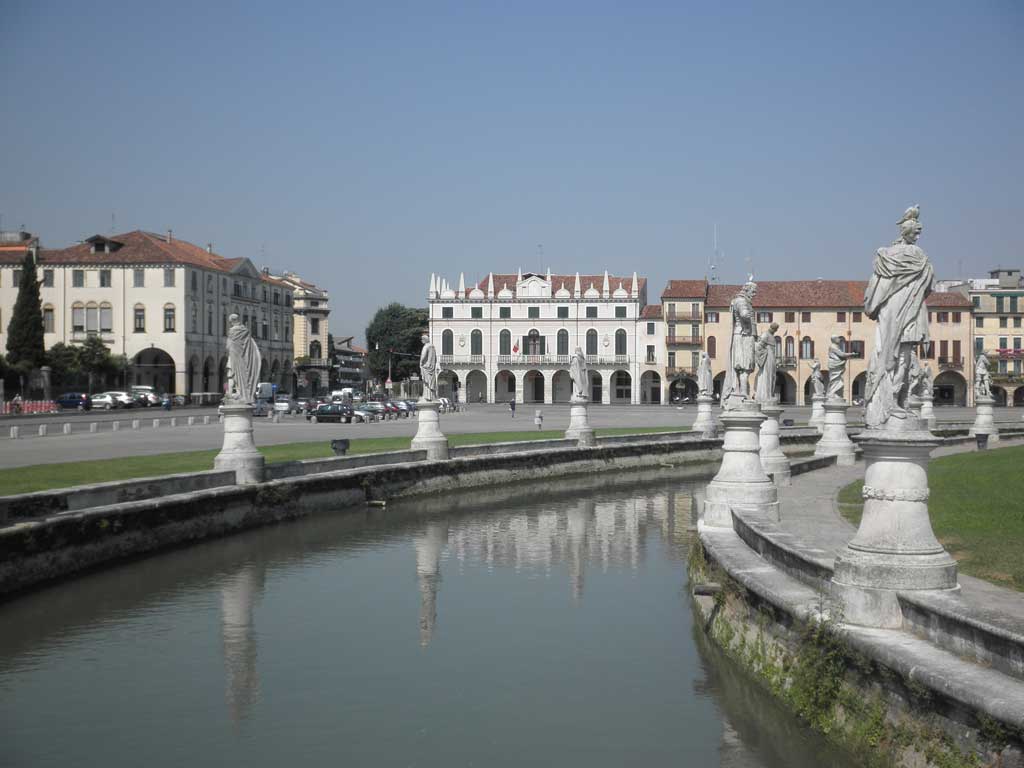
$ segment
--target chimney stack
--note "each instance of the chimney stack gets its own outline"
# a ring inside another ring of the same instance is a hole
[[[173,230],[169,228],[167,231],[167,242],[172,244],[173,240]]]
[[[212,243],[207,243],[207,247],[206,249],[209,254],[213,254],[213,250]]]

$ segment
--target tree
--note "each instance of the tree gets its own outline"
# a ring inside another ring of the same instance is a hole
[[[38,276],[32,253],[27,253],[22,264],[17,298],[7,330],[7,362],[23,375],[43,365],[45,361],[44,334]]]
[[[78,347],[58,342],[48,350],[47,361],[52,370],[51,380],[54,385],[60,387],[70,386],[78,383],[82,373]]]
[[[406,379],[413,373],[418,374],[418,363],[421,346],[420,335],[428,329],[429,323],[427,309],[411,308],[398,303],[393,303],[378,310],[366,330],[368,348],[367,365],[374,377],[383,380],[387,378],[390,358],[392,380]]]
[[[90,335],[78,350],[78,359],[81,370],[88,375],[90,392],[92,391],[94,379],[98,377],[105,377],[116,369],[116,362],[104,342],[98,336]]]

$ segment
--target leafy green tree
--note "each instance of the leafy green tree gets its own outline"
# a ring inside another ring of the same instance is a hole
[[[50,348],[47,353],[47,361],[52,370],[51,379],[54,386],[65,387],[73,385],[79,382],[82,375],[78,347],[59,342]]]
[[[391,363],[391,376],[394,381],[406,379],[413,373],[418,373],[418,363],[421,346],[420,336],[428,327],[428,314],[426,309],[407,307],[398,303],[393,303],[378,310],[366,330],[368,349],[367,365],[373,376],[384,381],[388,376],[389,356]]]
[[[24,375],[45,363],[44,334],[38,277],[32,254],[28,252],[22,264],[17,298],[7,330],[7,363]]]
[[[105,380],[106,376],[117,370],[117,361],[112,357],[108,348],[101,338],[90,335],[78,350],[78,357],[80,368],[88,377],[90,393],[96,379]]]

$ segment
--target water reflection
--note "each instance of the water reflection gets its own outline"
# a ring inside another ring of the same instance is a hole
[[[236,725],[249,716],[259,691],[259,679],[256,665],[257,657],[257,635],[254,622],[254,606],[263,591],[265,582],[265,567],[248,565],[234,575],[226,577],[221,588],[221,630],[226,678],[226,699],[229,716]]]

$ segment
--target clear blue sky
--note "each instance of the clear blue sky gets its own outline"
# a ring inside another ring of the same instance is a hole
[[[761,279],[867,277],[874,249],[897,236],[896,221],[908,204],[921,203],[925,246],[942,276],[980,273],[998,262],[1024,266],[1020,224],[1024,198],[1024,4],[1019,2],[835,3],[460,3],[64,2],[0,0],[0,76],[5,104],[0,141],[0,210],[6,230],[22,223],[54,248],[111,228],[165,230],[228,255],[297,271],[332,291],[332,332],[361,335],[373,310],[391,300],[423,305],[429,272],[472,277],[519,268],[648,275],[653,302],[667,279],[703,276],[716,222],[724,255],[719,272],[724,281],[740,280],[750,262]]]

